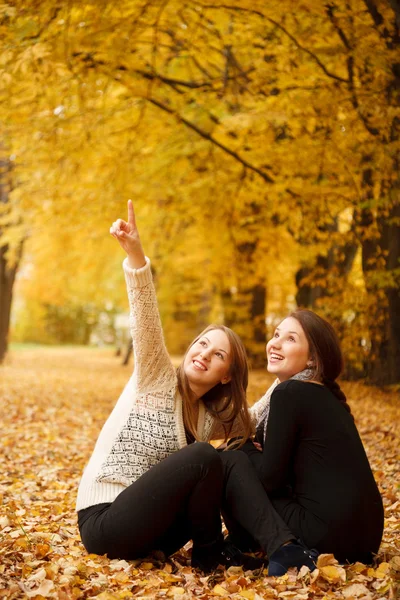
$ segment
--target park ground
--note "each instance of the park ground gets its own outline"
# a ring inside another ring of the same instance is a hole
[[[1,428],[0,459],[0,598],[54,598],[62,600],[84,598],[107,600],[130,598],[208,598],[227,597],[252,600],[279,598],[293,600],[305,600],[309,598],[373,600],[399,597],[400,583],[400,435],[400,401],[398,388],[379,389],[359,383],[343,382],[343,388],[347,394],[375,476],[382,494],[385,508],[385,529],[383,541],[374,566],[356,564],[343,567],[337,564],[332,556],[324,555],[318,563],[318,570],[311,574],[305,569],[297,573],[294,569],[282,578],[268,578],[265,573],[246,574],[239,568],[221,569],[208,578],[190,568],[190,548],[185,548],[166,562],[160,562],[160,557],[146,557],[141,561],[120,561],[87,554],[80,541],[74,509],[77,488],[81,474],[100,429],[128,378],[132,366],[123,367],[111,348],[95,349],[67,347],[13,347],[0,370]],[[265,372],[256,371],[251,374],[249,401],[253,401],[263,393],[271,379]]]

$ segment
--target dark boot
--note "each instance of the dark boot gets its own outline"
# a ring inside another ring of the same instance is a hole
[[[244,554],[234,546],[231,542],[219,539],[216,543],[201,547],[199,546],[193,546],[191,566],[199,569],[205,573],[209,573],[215,570],[220,564],[227,567],[234,566],[241,566],[244,571],[251,570],[256,570],[264,567],[267,562],[266,559],[261,559]]]
[[[283,546],[282,546],[272,554],[269,560],[268,573],[269,576],[280,576],[285,574],[289,568],[294,567],[300,568],[304,565],[309,567],[312,572],[316,567],[316,562],[319,554],[318,551],[308,549],[301,541],[295,541]]]

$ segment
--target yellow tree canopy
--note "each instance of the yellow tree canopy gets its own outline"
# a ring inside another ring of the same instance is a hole
[[[113,249],[103,238],[111,220],[124,213],[126,198],[134,198],[147,252],[154,257],[164,315],[172,327],[182,314],[190,331],[210,316],[225,317],[244,337],[255,356],[263,350],[265,301],[279,314],[294,304],[295,274],[299,290],[319,286],[320,307],[341,323],[346,313],[342,334],[354,347],[354,334],[378,339],[376,314],[368,321],[369,296],[384,310],[391,306],[389,290],[398,289],[399,261],[385,236],[389,227],[391,240],[397,231],[399,123],[398,92],[398,17],[394,3],[357,0],[336,3],[232,1],[227,3],[129,0],[122,2],[15,2],[1,5],[0,31],[5,43],[0,57],[3,145],[13,160],[15,182],[6,219],[15,224],[22,217],[25,229],[7,228],[11,236],[29,236],[33,260],[49,270],[53,297],[95,298],[108,280],[113,282],[112,300],[120,303]],[[75,259],[80,263],[80,278],[60,291]],[[389,335],[390,318],[378,326]]]

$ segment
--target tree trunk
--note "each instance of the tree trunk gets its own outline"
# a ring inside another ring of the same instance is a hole
[[[10,263],[8,254],[9,248],[9,244],[2,241],[2,231],[0,228],[0,363],[4,358],[8,348],[8,337],[10,322],[11,309],[13,289],[15,278],[22,252],[22,243],[19,243],[18,248],[13,263]],[[9,194],[11,187],[11,170],[9,160],[0,157],[0,205],[7,205],[9,202]]]
[[[367,306],[371,348],[368,364],[368,376],[371,382],[381,385],[400,383],[400,221],[400,181],[396,181],[387,194],[388,203],[380,203],[374,212],[368,205],[358,215],[358,223],[362,232],[362,265],[368,297]],[[364,156],[365,167],[363,172],[362,183],[366,200],[373,201],[373,160],[371,156]],[[394,169],[399,167],[398,161],[394,160]]]
[[[392,207],[388,215],[376,219],[377,229],[377,237],[372,240],[367,238],[362,243],[363,257],[363,269],[369,300],[368,304],[369,312],[369,325],[371,340],[371,349],[368,367],[368,376],[371,382],[381,385],[386,385],[400,382],[400,292],[399,286],[400,250],[400,205],[398,201]],[[371,223],[374,217],[369,210],[365,210],[362,215],[362,224]],[[377,264],[377,255],[383,264]]]
[[[241,338],[245,346],[252,368],[261,368],[265,366],[266,325],[265,320],[267,292],[265,283],[258,278],[254,272],[257,243],[252,242],[238,244],[236,267],[239,274],[236,289],[223,291],[222,298],[225,324],[236,332]]]
[[[9,331],[13,286],[17,269],[17,266],[11,267],[7,265],[6,253],[8,248],[6,244],[0,248],[0,363],[4,358],[8,348],[8,333]]]
[[[297,289],[296,296],[296,300],[297,306],[312,309],[316,308],[318,300],[329,296],[340,294],[344,283],[343,278],[351,271],[357,250],[357,245],[350,241],[340,245],[335,245],[329,248],[326,255],[318,255],[313,266],[304,265],[297,272],[295,277]],[[319,229],[325,232],[337,233],[338,229],[337,221]]]

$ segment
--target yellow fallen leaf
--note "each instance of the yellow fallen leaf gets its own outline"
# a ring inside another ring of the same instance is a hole
[[[53,563],[48,563],[50,564],[45,565],[46,577],[48,579],[54,580],[55,577],[59,571],[59,569],[58,565]]]
[[[357,573],[361,573],[367,569],[366,565],[360,562],[357,562],[350,566],[350,570]]]
[[[149,562],[144,562],[140,564],[140,569],[143,570],[150,570],[154,567],[153,563]]]
[[[249,589],[245,589],[240,592],[240,596],[248,600],[254,600],[255,598],[255,593],[254,591]]]
[[[346,582],[346,574],[345,570],[341,567],[333,565],[327,565],[319,569],[322,577],[329,582],[334,583],[338,583],[341,581]]]
[[[346,587],[341,589],[341,592],[345,598],[364,596],[368,596],[369,595],[369,591],[367,587],[363,584],[359,583],[355,583],[348,586]]]
[[[169,574],[173,573],[172,572],[172,568],[171,564],[167,563],[164,566],[163,571],[164,571]]]
[[[229,576],[230,578],[233,577],[237,577],[243,575],[243,568],[240,566],[230,566],[227,570],[226,572]]]
[[[47,576],[46,571],[44,568],[41,568],[33,573],[28,579],[29,582],[33,581],[35,582],[39,582],[39,583],[45,580]]]
[[[174,575],[167,573],[164,571],[159,571],[158,574],[166,583],[174,583],[183,581],[181,576]]]
[[[231,582],[226,584],[227,586],[226,590],[230,593],[228,594],[232,594],[240,591],[240,587],[237,583],[233,582]]]
[[[35,557],[40,559],[41,558],[45,557],[51,550],[51,546],[48,544],[38,543],[35,548]]]
[[[173,586],[169,588],[168,592],[168,596],[180,596],[185,594],[185,589],[181,587],[175,586]]]
[[[22,536],[20,537],[14,541],[13,546],[16,549],[24,550],[28,549],[29,543],[28,538],[27,540],[26,536]],[[10,535],[11,537],[15,537],[11,534]]]
[[[26,589],[25,593],[28,598],[32,598],[36,596],[43,596],[44,598],[48,597],[54,588],[54,584],[52,580],[44,579],[46,580],[42,581],[39,587],[28,591]]]
[[[320,569],[325,566],[330,565],[334,565],[338,564],[338,562],[335,558],[333,554],[320,554],[317,560],[317,568]]]
[[[129,565],[130,566],[128,562],[124,560],[114,560],[110,561],[110,569],[113,570],[122,570],[129,569]]]
[[[220,596],[229,596],[229,592],[224,588],[220,585],[218,584],[212,589],[213,594]]]
[[[304,577],[310,573],[310,570],[308,566],[304,565],[300,568],[300,569],[297,576],[298,579]]]
[[[399,580],[400,578],[400,556],[394,556],[390,561],[389,566],[390,564],[390,574],[394,579]]]
[[[131,579],[130,574],[129,574],[124,571],[120,571],[116,573],[116,574],[112,579],[116,582],[122,583],[126,583],[130,581]]]
[[[385,562],[383,562],[378,565],[377,569],[375,569],[375,573],[374,576],[379,579],[383,578],[388,574],[390,567],[389,563]]]

